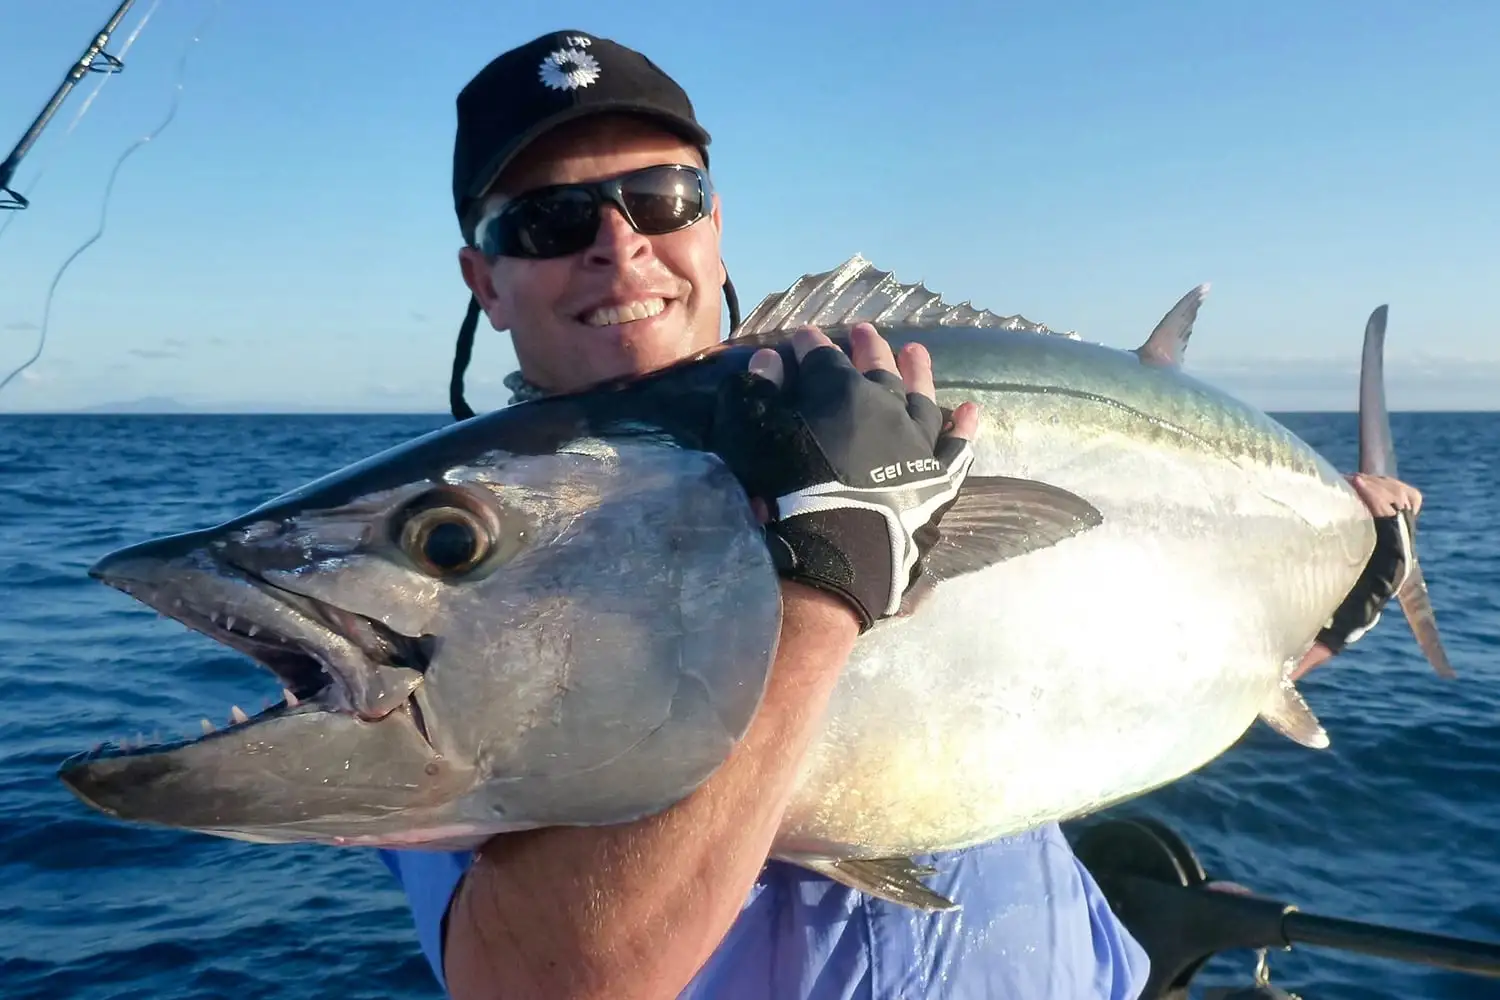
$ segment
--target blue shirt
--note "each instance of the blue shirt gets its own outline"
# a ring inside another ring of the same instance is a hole
[[[1148,971],[1147,956],[1112,913],[1097,886],[1055,824],[977,847],[916,861],[936,865],[939,873],[924,880],[930,887],[962,904],[955,912],[928,914],[873,899],[794,865],[767,863],[724,941],[682,995],[682,1000],[890,1000],[915,997],[937,1000],[983,997],[993,1000],[1133,1000],[1143,991]],[[423,951],[443,988],[440,926],[450,898],[470,860],[470,853],[379,851],[406,891]]]

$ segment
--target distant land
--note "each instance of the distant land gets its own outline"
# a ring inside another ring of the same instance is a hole
[[[190,407],[174,398],[155,396],[141,398],[136,400],[101,404],[84,408],[73,412],[83,413],[127,414],[131,413],[154,414],[168,414],[192,412]]]

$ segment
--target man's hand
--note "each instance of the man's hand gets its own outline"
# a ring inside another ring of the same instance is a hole
[[[816,328],[800,329],[791,339],[797,366],[788,373],[777,351],[765,349],[752,356],[746,374],[725,387],[717,413],[713,444],[740,478],[766,517],[767,540],[782,576],[844,597],[858,616],[862,630],[896,612],[936,535],[936,524],[955,499],[974,459],[970,442],[978,431],[978,410],[970,403],[959,408],[947,428],[936,401],[930,357],[921,345],[908,345],[898,363],[886,341],[867,323],[851,330],[850,359]]]
[[[1375,521],[1376,543],[1369,562],[1357,582],[1292,674],[1293,681],[1340,653],[1377,624],[1383,609],[1405,581],[1412,561],[1412,543],[1410,531],[1422,503],[1422,494],[1410,485],[1389,477],[1354,474],[1345,477],[1369,509]]]
[[[1375,518],[1390,517],[1403,510],[1409,510],[1414,520],[1422,505],[1422,494],[1415,488],[1394,478],[1361,474],[1353,474],[1345,477],[1369,509]]]

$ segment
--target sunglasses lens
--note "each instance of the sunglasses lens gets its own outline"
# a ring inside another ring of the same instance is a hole
[[[512,202],[500,218],[496,220],[501,254],[528,257],[552,257],[575,252],[593,242],[598,222],[598,206],[586,191],[564,188]]]
[[[690,171],[672,167],[662,167],[643,170],[622,179],[621,196],[638,231],[648,235],[671,232],[696,222],[704,212],[703,196],[697,176]]]

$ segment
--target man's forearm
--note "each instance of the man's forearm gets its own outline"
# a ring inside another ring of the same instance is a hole
[[[710,955],[734,921],[770,849],[810,741],[817,730],[841,668],[858,634],[855,618],[841,600],[787,583],[781,644],[763,703],[747,734],[722,767],[690,797],[659,814],[630,824],[601,828],[557,828],[497,838],[483,849],[456,896],[449,918],[445,971],[453,1000],[607,997],[676,997]]]

